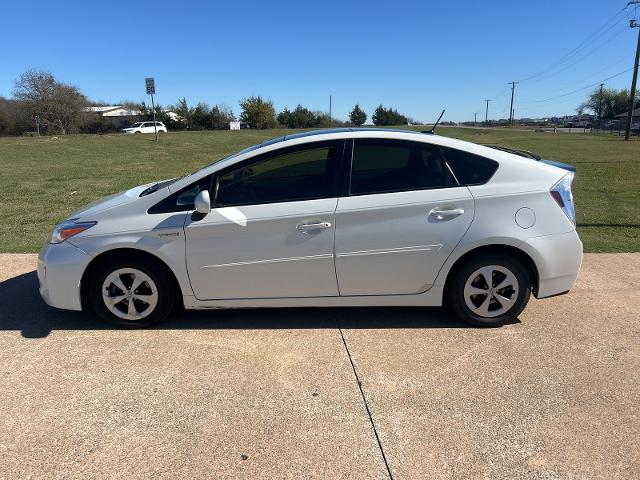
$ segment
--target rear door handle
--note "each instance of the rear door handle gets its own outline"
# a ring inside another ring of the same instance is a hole
[[[447,209],[435,208],[429,211],[429,216],[437,220],[444,220],[450,218],[456,217],[464,214],[464,208],[455,208]]]
[[[331,227],[331,222],[315,222],[313,223],[306,223],[300,224],[296,227],[299,232],[307,234],[314,231],[326,229]]]

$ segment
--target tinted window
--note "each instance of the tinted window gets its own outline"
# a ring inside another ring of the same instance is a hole
[[[493,175],[498,167],[498,163],[492,160],[473,154],[463,151],[450,148],[443,148],[446,159],[461,185],[478,185],[486,183]]]
[[[162,213],[194,210],[194,199],[200,191],[209,190],[211,186],[211,176],[209,175],[169,196],[149,209],[147,213]]]
[[[265,159],[224,172],[218,177],[215,206],[224,206],[258,204],[325,198],[337,196],[337,176],[340,148],[336,142],[307,145],[302,149],[292,150],[288,148],[286,152],[273,154]]]
[[[356,140],[354,146],[350,190],[351,194],[368,194],[417,190],[458,186],[447,168],[438,147],[418,143],[377,140]]]

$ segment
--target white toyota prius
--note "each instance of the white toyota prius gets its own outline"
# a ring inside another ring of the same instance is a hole
[[[261,143],[216,162],[188,176],[137,187],[87,205],[57,225],[39,255],[38,272],[41,295],[50,306],[72,310],[90,309],[105,320],[123,326],[147,326],[167,318],[176,307],[195,309],[254,307],[406,306],[448,306],[454,315],[474,325],[493,326],[515,319],[525,307],[532,292],[538,299],[568,292],[574,283],[582,261],[582,244],[576,232],[571,185],[574,173],[561,168],[492,148],[430,134],[378,129],[337,129],[289,135]]]

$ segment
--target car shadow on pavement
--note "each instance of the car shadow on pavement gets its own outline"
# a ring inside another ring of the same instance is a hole
[[[327,328],[366,329],[407,328],[473,328],[450,316],[444,309],[431,307],[346,307],[342,308],[281,308],[188,311],[178,313],[168,321],[151,328],[164,329],[310,329]],[[44,338],[54,330],[104,330],[118,328],[107,325],[90,313],[61,310],[47,306],[39,296],[36,272],[30,272],[0,282],[0,331],[18,330],[25,338]]]

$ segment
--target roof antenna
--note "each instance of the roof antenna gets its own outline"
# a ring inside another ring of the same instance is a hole
[[[440,115],[437,120],[433,126],[430,130],[421,131],[421,133],[432,134],[434,133],[435,129],[439,123],[445,112],[445,109],[443,109]]]

